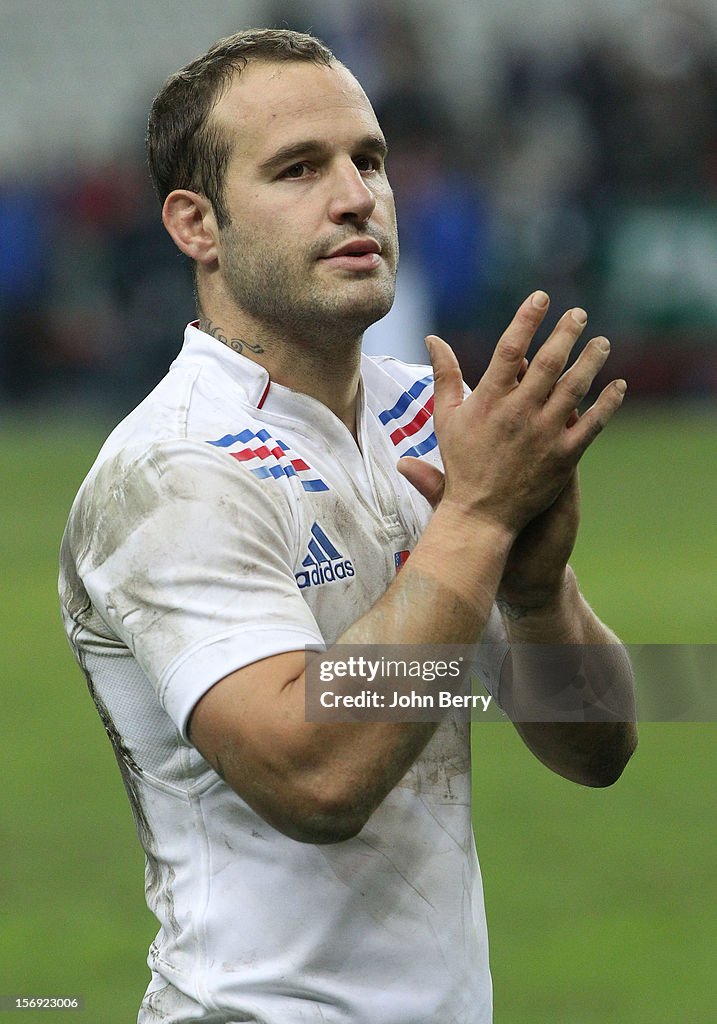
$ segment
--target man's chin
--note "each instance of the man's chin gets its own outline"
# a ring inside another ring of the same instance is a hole
[[[315,290],[313,295],[305,297],[303,302],[284,294],[279,302],[273,302],[268,308],[255,306],[247,310],[257,319],[275,331],[282,324],[281,332],[286,339],[293,338],[315,347],[321,346],[323,341],[330,345],[340,341],[352,342],[360,339],[366,329],[384,317],[392,307],[394,299],[393,281],[374,281],[357,282],[329,292],[324,288]]]
[[[346,327],[350,325],[354,332],[360,334],[387,315],[393,304],[393,296],[383,301],[363,304],[357,303],[345,309],[341,320]]]
[[[346,319],[364,323],[364,330],[384,317],[390,310],[393,305],[395,294],[395,288],[393,283],[380,286],[375,282],[372,283],[376,286],[361,293],[361,289],[357,288],[353,294],[347,294],[344,302],[339,304],[343,309]]]

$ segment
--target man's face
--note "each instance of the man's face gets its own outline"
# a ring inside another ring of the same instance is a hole
[[[327,67],[304,63],[258,63],[247,66],[221,98],[212,116],[234,145],[225,180],[225,199],[232,222],[220,233],[219,269],[233,303],[247,315],[287,337],[320,340],[320,333],[354,338],[389,310],[393,301],[398,250],[394,201],[384,168],[384,141],[372,107],[355,78],[341,64]]]

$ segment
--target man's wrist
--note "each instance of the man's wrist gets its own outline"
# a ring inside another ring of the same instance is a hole
[[[554,588],[522,594],[500,595],[496,596],[496,603],[502,615],[511,639],[515,641],[540,642],[549,637],[557,642],[576,642],[574,637],[577,609],[582,600],[575,575],[570,566],[566,566],[559,584]]]
[[[498,518],[475,512],[449,500],[444,498],[434,513],[434,518],[444,522],[452,531],[465,537],[467,543],[474,542],[477,536],[488,537],[495,543],[498,550],[509,552],[517,536],[517,531],[512,528]]]
[[[473,608],[482,617],[489,613],[515,536],[509,528],[498,522],[472,516],[460,507],[442,501],[432,518],[409,559],[408,566],[446,587]]]

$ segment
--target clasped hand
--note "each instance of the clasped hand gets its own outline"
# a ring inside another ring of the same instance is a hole
[[[426,339],[434,372],[434,425],[445,472],[419,459],[405,458],[398,462],[399,471],[435,506],[445,501],[460,515],[469,515],[479,529],[481,522],[497,523],[509,532],[513,542],[498,596],[509,602],[538,606],[546,602],[560,587],[577,532],[579,517],[578,461],[623,402],[626,382],[613,380],[582,415],[577,410],[607,359],[611,347],[605,337],[592,338],[568,370],[564,368],[588,320],[582,309],[567,310],[530,362],[526,359],[528,348],[549,307],[548,296],[538,291],[524,301],[497,344],[488,367],[476,388],[466,398],[460,366],[449,344],[434,335]]]

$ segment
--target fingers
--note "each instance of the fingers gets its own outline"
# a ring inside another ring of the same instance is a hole
[[[518,344],[513,351],[512,377],[509,389],[525,413],[533,406],[541,408],[541,416],[553,420],[554,425],[566,431],[565,437],[569,448],[579,458],[621,406],[628,385],[622,380],[614,381],[603,390],[594,405],[581,417],[577,410],[590,391],[597,376],[605,364],[610,352],[610,344],[607,338],[597,336],[589,342],[569,369],[565,370],[571,352],[587,324],[587,313],[577,306],[563,315],[545,343],[540,347],[529,364]],[[495,362],[507,340],[522,338],[521,345],[534,330],[516,331],[516,322],[522,321],[526,328],[530,313],[526,314],[524,303],[511,326],[501,340],[494,356]],[[503,359],[501,366],[506,367],[509,361]],[[536,327],[542,316],[535,320]]]
[[[567,429],[566,434],[570,449],[580,457],[603,429],[622,404],[627,388],[626,382],[620,379],[612,382],[603,390],[594,404],[571,426]]]
[[[579,307],[568,311],[563,315],[548,338],[535,354],[520,384],[521,398],[529,402],[542,404],[550,395],[565,367],[573,347],[580,336],[587,322],[587,314]]]
[[[488,385],[493,391],[505,393],[513,389],[522,370],[525,357],[531,342],[548,309],[549,299],[544,291],[536,291],[521,304],[513,320],[499,340],[487,369],[481,381],[481,385]]]
[[[546,413],[555,415],[562,423],[576,409],[589,393],[595,378],[605,364],[610,352],[610,343],[606,337],[596,337],[590,341],[572,366],[560,377],[546,403]]]
[[[587,324],[587,314],[579,307],[566,311],[529,363],[526,355],[535,334],[547,311],[549,300],[545,292],[537,291],[524,301],[498,343],[483,378],[466,404],[469,412],[477,400],[482,411],[503,409],[506,424],[521,427],[536,415],[556,440],[559,435],[570,451],[580,456],[619,408],[627,387],[624,381],[615,381],[603,391],[593,406],[581,418],[577,409],[590,391],[594,381],[608,358],[611,346],[605,337],[596,337],[589,342],[569,369],[565,370],[572,351]],[[446,417],[464,403],[464,388],[459,363],[450,346],[439,337],[432,335],[425,339],[433,366],[435,383],[434,416],[437,434],[441,436]],[[417,472],[408,467],[400,471],[430,500],[434,499],[433,481],[418,481]]]

